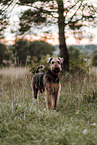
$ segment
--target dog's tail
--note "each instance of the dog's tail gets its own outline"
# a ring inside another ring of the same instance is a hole
[[[39,68],[38,66],[35,72],[36,73],[40,72],[40,71],[44,70],[44,65],[40,65]]]

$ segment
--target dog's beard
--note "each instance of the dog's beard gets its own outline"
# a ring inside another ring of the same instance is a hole
[[[60,72],[60,68],[58,67],[56,67],[51,70],[56,74],[58,74]]]

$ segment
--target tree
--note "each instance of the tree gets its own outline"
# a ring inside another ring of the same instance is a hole
[[[4,38],[4,31],[8,25],[9,19],[8,21],[9,17],[7,16],[6,7],[6,1],[2,1],[0,7],[0,39]]]
[[[69,58],[66,43],[66,28],[68,28],[72,30],[74,30],[74,32],[79,30],[83,27],[81,26],[86,26],[87,22],[91,23],[96,24],[96,23],[95,19],[97,18],[96,14],[97,10],[96,5],[92,2],[94,1],[84,0],[76,0],[72,1],[68,0],[30,0],[20,0],[16,3],[21,6],[25,6],[29,7],[27,11],[26,9],[20,16],[20,28],[19,30],[22,34],[30,30],[34,25],[36,28],[37,24],[41,29],[41,25],[43,28],[43,24],[48,26],[49,24],[54,23],[58,23],[59,35],[59,43],[61,57],[65,58],[64,59],[64,66],[66,70],[69,70]],[[8,2],[11,0],[4,0]]]
[[[4,65],[4,62],[8,62],[6,61],[9,60],[9,55],[6,45],[0,43],[0,66]]]
[[[16,38],[15,45],[13,47],[13,53],[15,57],[16,61],[16,65],[25,65],[26,63],[26,59],[29,54],[29,48],[28,41],[26,40],[21,39],[17,40]]]
[[[35,41],[31,43],[30,42],[29,51],[30,49],[30,53],[29,56],[30,54],[33,60],[33,57],[37,57],[39,61],[43,56],[46,56],[47,54],[52,55],[53,53],[54,50],[55,52],[55,47],[43,41]]]
[[[32,60],[34,57],[37,58],[38,62],[42,57],[42,56],[46,56],[49,52],[50,55],[52,55],[54,50],[55,50],[55,47],[49,44],[42,41],[27,42],[29,41],[26,40],[20,39],[18,40],[17,41],[16,39],[15,44],[13,48],[13,52],[16,60],[16,64],[19,65],[25,65],[26,63],[27,58],[29,55]]]

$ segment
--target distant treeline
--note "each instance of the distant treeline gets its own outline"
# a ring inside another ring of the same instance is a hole
[[[92,56],[95,52],[96,50],[97,52],[97,45],[95,44],[91,44],[89,45],[72,45],[73,47],[78,49],[83,53],[89,55],[87,56]],[[58,51],[59,47],[58,44],[57,46],[56,44],[55,46]],[[68,49],[71,45],[67,45]]]
[[[0,44],[0,66],[8,66],[12,65],[19,66],[24,66],[28,64],[28,62],[30,63],[34,62],[32,61],[38,62],[45,56],[49,54],[51,56],[60,56],[60,52],[59,47],[58,45],[53,46],[43,41],[38,41],[30,42],[26,40],[22,39],[17,39],[19,40],[16,40],[14,45],[9,45]],[[69,45],[67,46],[70,60],[70,65],[76,66],[76,64],[78,68],[80,63],[81,65],[84,59],[87,60],[91,59],[92,61],[91,65],[97,66],[97,45],[90,44],[92,45]],[[73,60],[75,62],[72,64]],[[83,67],[82,65],[81,67]]]

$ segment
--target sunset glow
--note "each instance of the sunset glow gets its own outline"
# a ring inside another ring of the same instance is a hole
[[[53,35],[46,35],[42,33],[40,34],[36,35],[38,36],[32,35],[26,35],[25,38],[26,39],[30,42],[37,41],[35,40],[39,41],[41,41],[39,40],[47,42],[53,45],[59,45],[58,33],[54,33]],[[89,38],[84,38],[80,41],[78,41],[71,35],[69,35],[66,39],[66,44],[69,45],[82,45],[86,44],[84,45],[91,44],[97,44],[97,38],[96,36],[93,40],[87,39]],[[15,41],[16,37],[10,35],[6,37],[1,41],[4,43],[8,45],[13,45]],[[23,37],[19,36],[16,38],[20,39]]]

